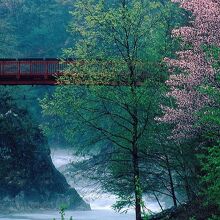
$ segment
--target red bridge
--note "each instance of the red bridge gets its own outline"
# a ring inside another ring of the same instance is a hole
[[[56,83],[56,76],[57,76],[61,75],[66,67],[68,62],[62,62],[58,59],[0,59],[0,85],[55,85]]]
[[[43,59],[39,58],[33,58],[29,59],[0,59],[0,85],[58,85],[56,78],[59,76],[63,75],[64,71],[69,64],[75,63],[74,59],[69,59],[61,62],[61,60],[52,58]],[[124,85],[130,85],[127,79],[126,75],[120,77],[120,80],[113,80],[109,81],[103,75],[97,76],[95,80],[93,78],[93,81],[89,80],[88,75],[82,76],[75,74],[75,78],[72,84],[85,85],[90,85],[95,83],[95,85],[109,85],[113,86]],[[136,82],[136,85],[141,85],[146,77],[147,75],[143,73],[139,78],[138,82]]]

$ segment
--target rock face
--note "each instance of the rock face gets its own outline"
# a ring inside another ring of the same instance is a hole
[[[89,210],[90,206],[83,200],[75,190],[69,186],[65,178],[55,167],[52,162],[49,149],[45,138],[37,124],[34,124],[30,116],[26,111],[19,109],[15,106],[10,105],[6,105],[7,109],[0,108],[0,213],[4,212],[19,211],[27,211],[43,209],[59,209],[62,205],[72,210]]]
[[[59,209],[63,205],[72,210],[89,210],[90,206],[84,202],[75,189],[71,188],[62,174],[58,171],[57,171],[52,162],[49,151],[36,152],[31,155],[27,155],[23,154],[22,160],[24,161],[23,166],[20,163],[16,168],[16,163],[13,163],[14,165],[11,170],[8,170],[8,172],[1,181],[0,196],[0,212],[5,211],[23,211],[45,209]]]

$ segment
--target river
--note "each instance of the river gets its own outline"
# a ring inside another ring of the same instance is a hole
[[[95,210],[91,211],[82,211],[66,212],[65,220],[69,220],[72,215],[73,220],[134,220],[134,214],[130,213],[124,214],[118,214],[111,210]],[[60,220],[60,216],[59,216],[58,212],[52,211],[45,212],[27,213],[24,214],[20,213],[19,213],[11,215],[0,215],[0,219],[3,220],[52,220],[55,218],[56,220]]]
[[[73,220],[134,220],[136,215],[131,211],[125,214],[120,214],[115,212],[111,208],[115,201],[115,197],[111,195],[101,195],[103,196],[97,195],[95,197],[93,193],[91,196],[82,192],[84,191],[76,185],[71,185],[76,188],[83,198],[91,205],[92,211],[67,211],[65,216],[65,220],[69,220],[72,215]],[[9,215],[0,215],[0,220],[54,220],[52,219],[60,220],[59,211],[38,211],[40,212],[24,213],[17,213]],[[71,153],[71,151],[65,150],[52,150],[52,154],[51,154],[53,162],[57,169],[59,169],[74,160],[78,160],[80,158],[74,158]],[[154,211],[158,211],[158,206],[154,203],[148,203],[150,209]]]

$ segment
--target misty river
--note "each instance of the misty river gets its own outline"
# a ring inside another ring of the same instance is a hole
[[[134,214],[130,213],[126,214],[118,214],[111,210],[94,210],[92,211],[80,211],[70,212],[66,212],[66,220],[67,220],[72,216],[74,220],[123,220],[134,220]],[[56,220],[60,220],[60,218],[58,212],[57,212],[47,211],[49,212],[44,212],[24,214],[15,214],[6,216],[2,215],[0,215],[0,219],[3,220],[52,220],[55,218]]]
[[[68,220],[72,216],[74,220],[130,220],[134,220],[135,218],[134,212],[130,211],[125,214],[120,214],[115,212],[111,207],[114,204],[115,200],[114,196],[110,195],[94,195],[94,192],[91,196],[88,192],[86,195],[85,191],[78,186],[72,183],[68,183],[76,188],[82,197],[90,204],[92,211],[66,211],[65,219]],[[0,220],[54,220],[52,219],[60,220],[59,210],[55,211],[43,211],[27,213],[17,213],[6,215],[0,215]],[[62,172],[63,167],[64,167],[71,162],[75,160],[79,160],[79,158],[73,157],[70,150],[65,150],[55,149],[57,150],[52,150],[51,155],[54,164],[56,168]],[[150,208],[153,212],[158,210],[157,204],[151,203]]]

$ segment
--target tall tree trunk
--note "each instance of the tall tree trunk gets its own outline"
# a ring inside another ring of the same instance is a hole
[[[136,220],[141,220],[141,203],[142,197],[140,189],[140,175],[139,171],[138,156],[137,147],[135,146],[133,146],[133,160],[134,176],[134,184],[135,190],[134,188],[135,194],[135,206]]]
[[[134,101],[133,112],[133,128],[132,147],[133,164],[134,174],[134,180],[135,202],[135,206],[136,220],[141,220],[141,206],[142,196],[140,178],[139,164],[138,147],[138,115],[137,104],[136,89],[136,85],[135,80],[133,80],[134,84],[131,86],[131,90]]]
[[[188,201],[192,201],[194,198],[191,188],[189,183],[187,174],[185,174],[184,177],[184,183],[187,196],[188,200]]]
[[[167,167],[168,171],[170,186],[172,196],[174,207],[177,207],[177,201],[175,193],[175,190],[173,181],[171,169],[168,156],[169,155],[165,154],[166,162]]]

